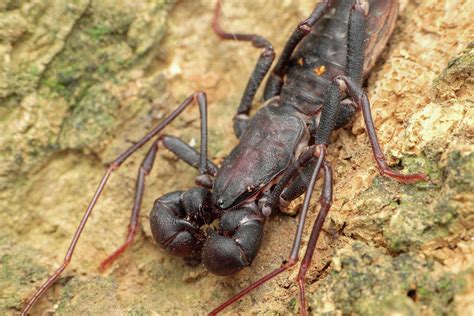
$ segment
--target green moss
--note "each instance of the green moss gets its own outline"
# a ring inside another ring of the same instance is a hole
[[[297,299],[295,298],[291,298],[293,299],[290,299],[287,306],[288,306],[288,310],[292,311],[293,312],[297,312]]]
[[[0,314],[8,314],[19,310],[25,297],[31,293],[35,286],[35,283],[44,279],[47,275],[47,269],[37,263],[38,254],[31,249],[11,242],[9,237],[0,235]]]
[[[312,299],[317,313],[322,311],[324,307],[328,305],[328,294],[330,302],[335,306],[335,315],[338,311],[344,314],[365,315],[393,315],[393,313],[400,313],[404,315],[417,315],[421,310],[428,311],[435,315],[445,315],[453,313],[453,299],[455,294],[462,290],[462,275],[458,276],[449,273],[433,274],[436,267],[434,262],[410,253],[394,257],[387,254],[384,250],[370,246],[360,242],[354,242],[354,244],[339,251],[337,257],[342,264],[341,269],[337,271],[332,271],[328,277],[321,282],[320,287]]]
[[[433,188],[433,184],[438,182],[441,178],[442,174],[440,167],[438,163],[439,160],[432,160],[427,158],[423,156],[404,156],[401,160],[403,167],[403,172],[406,174],[411,174],[421,172],[428,176],[429,181],[420,181],[414,184],[419,188],[426,188],[431,190]]]
[[[42,86],[49,88],[50,92],[66,98],[70,108],[69,115],[65,119],[58,139],[61,148],[87,149],[95,151],[102,149],[104,139],[113,135],[112,133],[121,122],[120,103],[110,88],[105,87],[104,82],[109,82],[108,86],[125,84],[128,80],[128,69],[137,68],[137,63],[141,64],[138,68],[147,66],[143,62],[143,56],[137,55],[129,44],[127,35],[134,22],[142,19],[135,18],[136,10],[125,6],[114,6],[106,3],[96,2],[90,7],[88,12],[78,21],[74,30],[68,39],[63,50],[50,65],[43,77]],[[137,101],[134,107],[126,109],[127,117],[138,111],[143,102]],[[154,11],[155,16],[148,19],[155,18],[162,23],[163,12]],[[161,36],[157,36],[152,42],[158,41]],[[171,7],[163,7],[164,13]],[[148,32],[144,32],[143,36],[151,36]],[[159,31],[161,27],[157,25],[158,30],[153,31]]]
[[[11,57],[11,65],[0,68],[0,109],[0,118],[3,128],[12,132],[0,135],[3,150],[0,154],[0,189],[11,186],[33,169],[39,167],[47,158],[63,149],[102,150],[118,127],[150,104],[150,95],[147,90],[156,87],[150,87],[152,79],[141,84],[135,102],[122,106],[122,88],[137,80],[136,74],[147,68],[159,52],[151,49],[164,37],[167,14],[174,3],[169,1],[124,3],[119,6],[114,2],[78,0],[73,2],[58,2],[42,1],[30,3],[17,3],[15,7],[0,16],[0,25],[9,26],[4,28],[5,32],[0,31],[0,38],[5,39],[0,44],[0,50]],[[147,50],[137,54],[134,45],[129,44],[132,38],[138,46],[143,45]],[[137,39],[133,34],[137,24],[144,25]],[[20,39],[22,44],[15,45],[14,53],[12,47]]]
[[[424,158],[407,157],[402,160],[407,173],[412,173],[421,169],[429,175],[429,181],[412,184],[400,184],[393,180],[379,176],[375,178],[372,187],[360,194],[355,203],[355,216],[349,219],[349,225],[345,230],[349,232],[356,231],[359,236],[366,240],[377,238],[381,234],[389,250],[394,253],[405,252],[419,248],[427,242],[453,234],[461,234],[463,230],[457,229],[457,225],[464,222],[469,218],[469,214],[459,202],[459,194],[467,195],[474,190],[473,172],[473,154],[462,156],[453,152],[449,157],[448,161],[444,167],[435,162]]]
[[[215,288],[212,292],[211,296],[213,300],[217,301],[222,300],[222,292],[216,289]]]
[[[404,295],[386,295],[388,296],[383,298],[379,301],[375,303],[373,297],[363,297],[355,303],[354,310],[355,313],[361,315],[392,315],[396,314],[403,315],[417,315],[418,310],[415,304],[408,298]]]
[[[448,62],[447,68],[443,71],[439,77],[434,80],[433,85],[434,90],[438,98],[449,98],[455,91],[457,100],[466,99],[464,98],[471,99],[471,95],[463,93],[456,93],[460,91],[462,86],[465,85],[467,89],[466,90],[472,89],[469,85],[470,79],[474,73],[474,47],[471,42],[460,55]]]
[[[111,33],[111,31],[109,27],[105,25],[100,24],[86,30],[87,34],[94,40],[96,41],[100,41],[104,36]]]
[[[436,79],[434,84],[435,86],[442,83],[443,81],[447,83],[453,79],[453,77],[459,76],[467,76],[474,72],[474,46],[471,41],[462,54],[449,61],[447,67],[440,76],[440,77]]]
[[[474,189],[474,153],[470,153],[466,155],[463,155],[459,152],[452,152],[449,156],[447,166],[444,173],[445,178],[449,187],[453,189],[457,192],[472,192]]]
[[[315,305],[328,306],[336,305],[336,309],[344,313],[351,313],[363,315],[389,315],[395,312],[410,315],[416,315],[428,310],[435,315],[447,315],[453,313],[453,296],[463,288],[463,274],[433,273],[437,269],[435,262],[425,258],[415,256],[413,253],[429,242],[463,235],[466,228],[462,226],[469,222],[469,205],[458,202],[473,192],[473,154],[464,155],[454,152],[449,155],[445,165],[421,158],[403,158],[404,169],[410,172],[422,169],[429,174],[432,182],[422,185],[415,184],[405,185],[377,176],[372,187],[362,193],[356,203],[355,216],[349,219],[345,232],[350,236],[354,230],[361,239],[380,241],[379,237],[381,232],[387,249],[376,249],[357,241],[351,248],[342,250],[337,259],[342,265],[341,271],[333,271],[323,285],[322,294],[327,290],[331,293],[331,305],[321,296],[316,301]],[[392,257],[389,253],[397,255]]]
[[[126,315],[131,316],[138,316],[153,315],[152,311],[149,310],[142,306],[136,306],[131,308],[127,311]]]
[[[126,71],[140,63],[140,67],[146,67],[147,63],[153,59],[152,55],[146,57],[142,54],[134,53],[134,45],[130,45],[129,32],[139,20],[155,21],[154,28],[141,34],[141,40],[147,40],[154,44],[158,42],[163,37],[164,31],[163,26],[167,11],[171,8],[172,4],[168,3],[158,12],[152,5],[148,8],[150,16],[146,19],[138,17],[143,9],[146,13],[147,6],[118,6],[103,2],[93,2],[87,11],[76,23],[73,31],[68,37],[63,49],[49,65],[40,84],[65,97],[72,103],[78,102],[91,86],[114,78],[121,82],[128,79]]]
[[[33,76],[37,76],[41,73],[40,72],[37,65],[32,65],[30,68],[30,72]]]
[[[387,226],[384,228],[383,235],[387,242],[387,246],[391,251],[396,253],[408,251],[412,248],[418,248],[427,241],[439,236],[443,233],[438,229],[434,229],[437,223],[433,218],[436,212],[430,206],[430,201],[435,200],[435,195],[430,192],[417,191],[414,187],[410,189],[405,187],[403,192],[398,199],[399,203],[393,215],[390,219]]]
[[[60,136],[59,141],[61,148],[73,148],[82,149],[86,148],[93,149],[94,146],[99,146],[101,140],[105,139],[116,128],[118,121],[119,101],[114,97],[99,87],[93,87],[79,103],[74,108],[72,113],[65,121]]]
[[[66,283],[65,287],[61,291],[61,296],[57,311],[58,314],[68,315],[74,313],[74,314],[93,315],[118,314],[122,312],[117,296],[117,289],[115,281],[112,277],[90,277],[86,278],[75,278]]]

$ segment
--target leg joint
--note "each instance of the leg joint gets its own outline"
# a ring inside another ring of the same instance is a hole
[[[368,1],[364,0],[358,0],[354,6],[354,10],[360,11],[365,15],[363,16],[368,16],[369,10],[369,5]]]
[[[321,197],[320,202],[321,206],[325,208],[331,207],[332,205],[332,199],[327,197]]]
[[[193,96],[196,102],[197,101],[199,103],[206,103],[207,96],[205,92],[200,90],[199,90],[195,92]]]

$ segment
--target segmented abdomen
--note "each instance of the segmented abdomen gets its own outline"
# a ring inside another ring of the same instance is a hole
[[[301,112],[311,116],[321,107],[326,91],[334,77],[345,74],[345,70],[347,54],[347,37],[350,11],[356,0],[333,1],[333,6],[328,13],[313,28],[311,32],[299,45],[288,65],[284,85],[281,93],[282,103],[294,106]],[[366,47],[364,55],[364,78],[366,78],[386,44],[394,28],[398,9],[398,0],[369,0],[369,12],[366,30]]]

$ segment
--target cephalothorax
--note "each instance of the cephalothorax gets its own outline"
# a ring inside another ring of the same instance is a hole
[[[362,110],[372,148],[380,173],[402,182],[412,182],[425,179],[423,174],[404,175],[391,170],[386,163],[376,135],[370,112],[369,102],[361,86],[387,42],[394,28],[398,9],[398,0],[326,0],[318,3],[309,17],[298,24],[290,37],[268,79],[264,93],[265,105],[249,118],[256,91],[271,67],[275,54],[271,44],[260,35],[227,33],[217,24],[221,4],[217,4],[212,25],[219,38],[240,41],[250,41],[254,46],[263,50],[246,88],[234,119],[234,131],[240,141],[219,167],[207,158],[207,101],[205,92],[197,92],[188,97],[181,105],[143,138],[118,157],[111,165],[104,176],[73,239],[63,264],[36,292],[25,307],[23,315],[58,277],[68,264],[83,228],[112,171],[116,169],[134,152],[151,139],[155,138],[138,172],[135,200],[126,243],[100,265],[103,269],[116,259],[132,241],[139,225],[138,218],[144,187],[145,176],[150,172],[159,146],[164,146],[185,162],[197,168],[200,174],[196,179],[197,188],[169,193],[156,200],[150,215],[151,229],[157,244],[172,254],[183,258],[191,264],[203,263],[210,272],[220,275],[228,275],[251,265],[259,250],[263,236],[263,226],[267,217],[275,210],[279,209],[306,192],[291,253],[282,266],[262,278],[211,312],[215,314],[239,299],[244,295],[297,263],[303,230],[312,192],[321,169],[324,175],[320,209],[312,231],[297,279],[301,295],[301,313],[306,314],[307,310],[304,292],[304,280],[325,218],[332,202],[332,170],[325,156],[332,132],[348,123],[358,110]],[[201,143],[199,152],[178,138],[159,133],[195,100],[199,106],[201,119]],[[218,228],[202,228],[218,219]]]

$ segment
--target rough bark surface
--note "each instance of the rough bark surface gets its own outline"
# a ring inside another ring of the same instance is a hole
[[[8,0],[0,2],[0,208],[0,314],[17,314],[22,303],[59,264],[107,163],[129,146],[196,89],[207,91],[210,108],[210,156],[218,164],[236,143],[230,122],[259,52],[247,44],[220,41],[209,28],[214,1],[128,1],[20,1]],[[378,135],[391,165],[408,172],[424,170],[430,177],[430,182],[406,185],[378,176],[361,117],[335,135],[329,152],[335,173],[335,200],[308,274],[307,286],[310,309],[316,315],[465,315],[474,311],[474,164],[473,141],[474,71],[473,4],[470,0],[402,1],[396,31],[367,84]],[[252,266],[229,278],[208,274],[202,266],[192,268],[155,247],[148,226],[148,213],[154,200],[166,192],[192,187],[197,172],[163,151],[148,179],[141,217],[142,229],[133,246],[104,275],[97,272],[98,263],[122,243],[127,227],[137,169],[146,148],[133,156],[114,174],[84,232],[72,262],[59,281],[35,307],[32,314],[127,314],[134,315],[203,314],[258,278],[280,265],[290,250],[296,223],[295,214],[277,214],[267,222],[262,250]],[[315,1],[244,1],[226,1],[223,23],[227,30],[260,33],[271,41],[279,52],[294,26],[310,12]],[[229,308],[228,313],[296,314],[299,310],[296,268],[252,292],[241,302]],[[195,107],[187,111],[165,132],[180,136],[198,148],[199,113]],[[318,193],[309,219],[316,218]],[[296,210],[301,200],[291,204]]]

